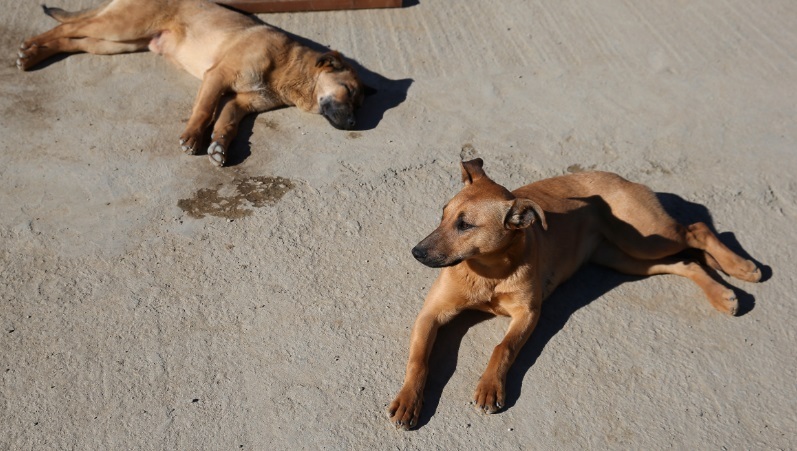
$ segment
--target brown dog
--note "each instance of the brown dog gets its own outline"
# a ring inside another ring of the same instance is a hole
[[[482,168],[482,159],[462,163],[462,179],[465,186],[444,208],[441,224],[412,250],[414,257],[427,266],[444,268],[430,290],[412,330],[409,357],[403,387],[387,411],[397,427],[408,429],[417,425],[428,368],[427,360],[439,327],[464,309],[475,309],[512,317],[505,339],[496,348],[475,390],[474,400],[478,408],[492,414],[504,405],[504,385],[507,372],[538,322],[542,301],[585,262],[590,261],[632,275],[675,274],[690,278],[702,288],[712,305],[722,313],[735,314],[739,305],[733,292],[713,279],[702,265],[674,255],[690,248],[701,250],[706,264],[744,281],[758,282],[762,274],[753,262],[743,259],[723,245],[704,223],[681,226],[666,213],[650,189],[607,172],[585,172],[542,180],[511,192],[489,179]]]
[[[262,112],[282,106],[295,105],[304,111],[321,114],[337,129],[351,129],[355,124],[355,110],[363,100],[363,86],[353,68],[336,52],[320,53],[291,40],[286,34],[246,16],[204,0],[110,0],[97,8],[73,13],[44,6],[44,12],[62,23],[49,31],[24,41],[19,51],[17,66],[24,71],[58,53],[86,52],[96,54],[117,54],[148,49],[167,58],[203,81],[186,128],[180,138],[180,144],[184,152],[192,153],[199,152],[203,136],[218,112],[207,152],[211,162],[219,167],[225,164],[228,148],[237,132],[239,122],[246,114]]]

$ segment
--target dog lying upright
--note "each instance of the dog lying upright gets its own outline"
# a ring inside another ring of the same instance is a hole
[[[336,52],[320,53],[293,41],[284,33],[248,17],[205,0],[111,0],[96,8],[78,12],[70,12],[44,6],[44,12],[61,23],[53,29],[24,41],[19,50],[17,65],[21,70],[27,70],[49,57],[59,53],[86,52],[96,54],[117,54],[148,49],[169,59],[203,81],[189,121],[180,139],[182,150],[191,154],[199,151],[205,132],[216,117],[207,154],[214,165],[223,166],[227,158],[227,150],[237,132],[239,122],[246,114],[262,112],[282,106],[294,105],[304,111],[321,114],[337,129],[351,129],[355,124],[355,110],[363,100],[363,86],[353,68]]]
[[[739,306],[733,291],[714,280],[703,265],[675,255],[689,248],[701,250],[707,265],[744,281],[758,282],[762,274],[753,262],[743,259],[723,245],[704,223],[681,226],[666,213],[651,189],[606,172],[584,172],[542,180],[522,187],[511,192],[491,180],[483,171],[481,158],[462,163],[463,189],[445,205],[440,226],[411,250],[413,256],[426,266],[443,268],[430,290],[412,330],[409,357],[403,386],[387,412],[397,427],[408,429],[415,426],[421,410],[423,392],[428,371],[428,359],[438,328],[463,310],[474,309],[512,317],[504,340],[496,346],[473,397],[477,407],[488,414],[501,410],[505,400],[504,384],[507,372],[538,322],[543,300],[583,264],[589,261],[632,275],[675,274],[690,278],[702,288],[711,304],[719,311],[733,315]]]

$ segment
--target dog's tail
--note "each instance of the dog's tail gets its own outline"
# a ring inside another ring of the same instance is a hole
[[[43,4],[41,5],[44,13],[61,23],[68,23],[91,17],[95,15],[105,8],[111,1],[106,1],[100,6],[73,12],[66,11],[60,8],[54,7],[49,7]]]

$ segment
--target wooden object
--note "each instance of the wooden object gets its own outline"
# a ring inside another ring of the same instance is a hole
[[[214,0],[218,3],[230,6],[239,10],[252,13],[263,13],[284,12],[359,9],[398,7],[402,6],[402,0]]]

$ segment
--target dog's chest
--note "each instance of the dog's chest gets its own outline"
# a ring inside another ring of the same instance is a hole
[[[507,305],[512,302],[516,297],[513,292],[509,292],[500,288],[500,282],[495,280],[478,278],[472,278],[471,283],[468,307],[497,315],[505,316],[509,316]]]
[[[267,110],[285,104],[278,92],[274,90],[271,84],[266,81],[263,74],[254,68],[250,70],[244,70],[238,73],[231,86],[231,90],[237,93],[251,93],[252,108],[257,111]]]
[[[489,302],[481,304],[480,310],[496,315],[505,316],[509,316],[509,311],[505,308],[505,304],[508,300],[507,295],[503,293],[496,293],[490,298]]]

